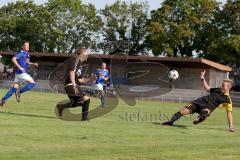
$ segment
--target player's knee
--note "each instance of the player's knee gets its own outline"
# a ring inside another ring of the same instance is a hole
[[[90,100],[90,97],[89,96],[85,96],[84,95],[83,100],[86,101]]]
[[[19,88],[19,84],[18,83],[14,83],[13,86],[14,88],[18,89]]]
[[[87,107],[88,108],[90,103],[90,99],[86,99],[88,100],[84,100],[83,106]]]
[[[86,100],[84,100],[84,103],[87,105],[91,104],[90,103],[90,98]]]
[[[190,114],[190,110],[186,107],[185,107],[179,112],[183,115],[187,115]]]
[[[184,112],[182,109],[180,112],[183,116]]]
[[[30,81],[28,82],[30,83],[37,83],[33,80],[32,80]]]

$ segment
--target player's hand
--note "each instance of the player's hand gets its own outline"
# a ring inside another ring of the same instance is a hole
[[[32,64],[36,67],[38,67],[38,63],[34,63]]]
[[[205,77],[205,70],[202,72],[201,73],[200,78],[203,79],[205,79],[204,75]]]
[[[23,67],[19,67],[19,68],[23,74],[24,72],[25,74],[25,69]]]
[[[76,84],[73,84],[74,94],[77,95],[79,94],[78,89]]]
[[[234,132],[235,131],[234,127],[230,127],[229,130],[229,132]]]

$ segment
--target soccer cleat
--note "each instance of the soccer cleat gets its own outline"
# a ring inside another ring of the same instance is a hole
[[[81,121],[85,122],[89,122],[91,121],[87,118],[81,118]]]
[[[62,118],[63,112],[65,108],[71,108],[71,107],[73,103],[71,100],[70,102],[69,102],[62,104],[58,104],[56,108],[57,108],[57,112],[59,116],[59,118]]]
[[[59,115],[59,117],[62,117],[63,110],[66,108],[63,106],[58,105],[57,107]]]
[[[232,126],[230,129],[229,127],[229,132],[234,132],[235,130]]]
[[[82,116],[81,121],[89,121],[88,116],[88,112],[82,112]]]
[[[173,125],[173,122],[169,121],[165,121],[167,122],[163,122],[162,125],[166,125],[171,126]]]
[[[0,101],[0,106],[2,106],[3,107],[5,103],[5,102],[2,98]]]
[[[193,121],[194,126],[195,125],[200,123],[204,121],[206,119],[199,117],[197,119]]]
[[[20,102],[20,98],[21,94],[18,90],[17,92],[16,90],[15,95],[17,102]]]

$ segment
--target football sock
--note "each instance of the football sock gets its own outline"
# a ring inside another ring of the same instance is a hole
[[[104,103],[105,97],[103,96],[100,97],[101,102],[101,106],[104,106]]]
[[[90,100],[89,98],[86,102],[85,100],[82,108],[82,112],[88,112],[90,101]]]
[[[80,120],[84,121],[87,120],[88,112],[90,101],[90,99],[87,99],[89,100],[85,101],[82,107],[82,119]]]
[[[14,93],[17,91],[17,88],[13,87],[6,93],[6,95],[1,99],[5,101],[10,98],[13,94]]]
[[[176,113],[172,116],[170,121],[173,123],[182,117],[182,114],[179,112]]]
[[[19,93],[23,93],[33,88],[36,84],[37,83],[28,83],[26,86],[21,89],[20,89]]]

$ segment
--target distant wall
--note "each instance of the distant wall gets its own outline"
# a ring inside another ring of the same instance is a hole
[[[178,71],[180,75],[179,79],[173,82],[175,88],[184,89],[203,89],[202,85],[200,81],[200,72],[204,69],[202,68],[170,68]],[[212,69],[205,69],[206,73],[205,77],[207,82],[209,83],[211,87],[217,87],[221,86],[223,79],[227,77],[227,72],[223,72],[218,70]],[[37,70],[37,75],[34,75],[39,79],[46,80],[51,72],[54,68],[61,64],[61,63],[41,61],[39,61],[39,67]],[[115,65],[119,66],[117,67],[115,72],[118,72],[119,77],[119,82],[124,83],[125,83],[124,78],[128,68],[120,63]],[[101,66],[102,59],[89,59],[89,64],[90,62],[89,69],[90,71],[95,72],[97,68]],[[164,71],[162,71],[154,66],[154,68],[152,68],[154,73],[161,75]],[[145,84],[149,83],[154,79],[151,79],[151,77],[146,78],[148,79],[144,78],[146,82],[140,79],[141,84]],[[143,68],[151,68],[151,65],[147,65],[145,64],[141,67],[136,68],[143,71]],[[29,69],[33,76],[34,74],[34,69]],[[109,69],[109,62],[108,62],[107,61],[108,65],[107,65]]]
[[[225,72],[215,70],[211,69],[209,71],[210,80],[209,83],[211,87],[219,87],[221,86],[224,79],[227,78],[227,73]]]
[[[175,86],[175,88],[186,89],[203,89],[202,82],[201,84],[200,78],[200,74],[203,69],[191,68],[180,68],[182,69],[177,69],[180,75],[180,78],[174,82]],[[205,69],[206,73],[205,74],[205,78],[209,85],[214,88],[216,87],[220,87],[224,78],[227,78],[227,72],[218,71],[213,69]]]
[[[200,80],[200,73],[202,70],[203,69],[193,68],[179,68],[181,69],[176,69],[179,73],[179,79],[177,79],[174,83],[175,88],[186,89],[202,89],[202,86]],[[208,72],[206,72],[206,79],[208,82]]]

